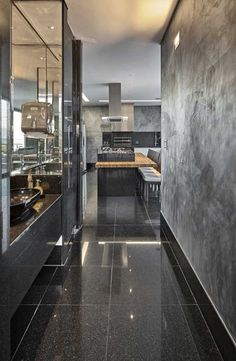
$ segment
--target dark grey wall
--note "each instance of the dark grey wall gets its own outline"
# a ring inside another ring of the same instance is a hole
[[[236,244],[235,240],[236,228],[236,0],[181,0],[162,44],[162,140],[168,139],[168,149],[164,149],[162,155],[162,212],[205,288],[234,338],[236,341],[236,310],[235,306],[236,292]],[[180,46],[174,51],[173,41],[180,30]]]
[[[134,109],[134,131],[160,131],[161,129],[161,106],[135,106]]]
[[[101,117],[108,115],[108,106],[84,106],[83,109],[83,120],[86,124],[87,140],[87,163],[95,163],[97,160],[97,149],[100,149],[102,144],[102,132],[112,130],[109,128],[105,129],[102,125]],[[161,123],[161,106],[134,106],[134,131],[160,131]]]

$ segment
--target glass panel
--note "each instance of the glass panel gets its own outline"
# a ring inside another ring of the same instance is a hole
[[[0,100],[0,254],[2,254],[8,249],[9,217],[9,146],[10,138],[9,134],[10,124],[10,67],[10,27],[8,22],[10,9],[8,1],[0,1],[0,9],[2,17],[0,23]],[[4,359],[3,354],[5,353],[0,350],[0,359]]]
[[[63,117],[63,130],[64,134],[63,143],[63,196],[63,246],[64,244],[63,253],[63,263],[67,257],[72,231],[77,222],[76,218],[77,186],[78,179],[77,176],[77,163],[76,132],[75,118],[72,117],[72,100],[73,96],[72,92],[73,80],[72,71],[75,71],[72,65],[72,43],[73,35],[67,21],[67,12],[64,4],[64,12],[63,19],[64,23],[63,30],[64,28],[63,37],[64,35],[63,43],[64,47],[63,58],[63,72],[64,78],[63,89],[64,93],[63,102],[63,108],[64,112]]]
[[[14,110],[12,120],[12,137],[13,141],[12,148],[12,174],[27,174],[30,168],[33,172],[48,174],[61,173],[62,115],[61,106],[62,80],[62,16],[61,3],[52,1],[37,1],[37,7],[35,1],[17,1],[13,3],[12,14],[12,72],[14,88],[13,95],[13,106]],[[58,164],[51,166],[47,166],[48,162]]]
[[[3,99],[1,99],[0,113],[1,115],[1,124],[0,122],[1,130],[0,132],[1,136],[1,171],[2,175],[4,175],[8,173],[8,131],[9,111],[9,102]]]

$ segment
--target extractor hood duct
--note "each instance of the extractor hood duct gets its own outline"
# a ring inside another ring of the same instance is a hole
[[[109,116],[107,117],[102,117],[102,119],[107,121],[114,122],[120,122],[128,119],[128,117],[122,115],[121,102],[121,83],[110,83],[109,86]]]
[[[109,115],[105,117],[102,117],[103,123],[103,127],[109,125],[110,131],[114,131],[118,132],[121,131],[125,132],[129,132],[134,130],[134,104],[121,104],[121,83],[109,83]]]
[[[122,116],[121,105],[121,83],[112,83],[110,84],[109,85],[109,120],[112,121],[121,121],[128,118],[126,117],[128,116]]]

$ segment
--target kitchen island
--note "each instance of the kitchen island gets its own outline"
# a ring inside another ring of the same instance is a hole
[[[137,168],[142,167],[155,167],[156,163],[149,158],[145,156],[141,153],[135,153],[135,157],[134,161],[100,161],[96,163],[96,167],[98,170],[98,196],[134,196],[136,193],[136,178]]]

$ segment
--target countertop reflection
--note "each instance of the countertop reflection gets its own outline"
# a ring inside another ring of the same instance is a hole
[[[10,230],[10,241],[11,243],[21,234],[41,215],[62,195],[58,194],[47,194],[46,193],[45,198],[41,198],[34,206],[32,210],[33,211],[29,213],[27,218],[23,220],[19,223],[14,225],[11,225]]]

